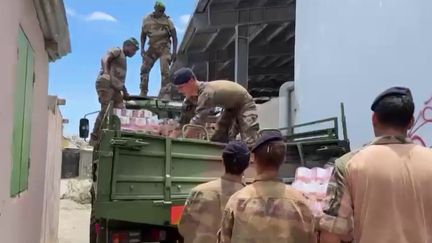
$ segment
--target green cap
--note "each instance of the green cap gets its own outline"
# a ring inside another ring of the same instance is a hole
[[[155,7],[154,5],[155,9],[157,7],[165,8],[165,5],[162,1],[158,0],[155,2]]]
[[[125,43],[129,43],[133,45],[138,49],[139,49],[139,42],[133,37],[130,38],[125,41]]]

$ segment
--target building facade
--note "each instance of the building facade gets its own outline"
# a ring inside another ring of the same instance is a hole
[[[23,243],[44,242],[52,242],[46,231],[50,230],[46,223],[53,218],[50,207],[45,200],[49,200],[50,196],[47,180],[47,167],[55,157],[49,153],[57,153],[56,149],[61,149],[61,142],[58,148],[53,148],[48,146],[54,142],[47,138],[52,135],[49,122],[48,71],[49,62],[54,61],[70,52],[69,34],[62,0],[1,0],[0,5],[0,28],[3,32],[0,36],[0,51],[2,55],[0,70],[2,74],[2,86],[0,90],[0,114],[1,120],[0,135],[0,234],[3,242]]]

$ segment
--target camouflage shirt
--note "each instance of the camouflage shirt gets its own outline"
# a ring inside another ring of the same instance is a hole
[[[281,242],[288,243],[305,243],[316,242],[316,238],[314,232],[314,218],[305,198],[302,193],[285,184],[281,180],[274,178],[258,178],[252,184],[247,186],[233,195],[228,202],[224,211],[221,228],[219,235],[219,242],[226,243],[277,243]]]
[[[180,222],[178,226],[180,234],[184,237],[185,243],[213,243],[217,241],[217,231],[219,231],[222,212],[230,196],[237,191],[244,187],[244,185],[241,180],[234,176],[227,174],[219,179],[199,185],[192,190],[186,202]]]
[[[159,18],[155,18],[152,13],[144,18],[142,26],[142,30],[149,38],[149,46],[151,47],[166,46],[170,47],[171,43],[171,39],[170,41],[172,31],[175,30],[174,25],[169,16],[164,15]]]
[[[112,56],[112,59],[110,63],[110,70],[109,74],[111,79],[111,84],[114,88],[118,90],[122,90],[124,85],[125,85],[125,81],[127,68],[127,64],[126,57],[122,49],[122,48],[117,47],[111,49],[106,53],[111,56]],[[99,75],[103,75],[103,70],[102,67]]]
[[[385,136],[377,138],[368,145],[358,150],[347,154],[336,160],[333,174],[328,187],[328,203],[324,211],[325,215],[320,219],[320,228],[325,231],[353,238],[356,243],[382,242],[387,243],[419,243],[432,242],[432,195],[430,191],[432,187],[432,150],[414,144],[408,139],[403,137]]]
[[[198,95],[195,112],[195,116],[190,120],[191,124],[200,125],[204,125],[207,117],[214,107],[218,107],[226,109],[241,109],[244,105],[248,104],[253,101],[252,97],[245,88],[237,83],[231,81],[223,80],[215,80],[217,81],[205,82],[199,82],[199,86]]]

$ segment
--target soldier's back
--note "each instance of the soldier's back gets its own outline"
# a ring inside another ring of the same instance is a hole
[[[204,83],[205,85],[203,92],[209,95],[214,98],[213,99],[214,104],[226,108],[235,108],[248,102],[252,102],[252,97],[244,87],[235,82],[226,80],[217,80],[213,81]]]
[[[142,26],[143,30],[149,38],[149,46],[156,46],[164,44],[165,45],[170,46],[170,39],[169,39],[171,35],[170,31],[175,28],[174,27],[173,23],[168,16],[164,15],[158,18],[154,18],[153,14],[148,14],[143,20]]]
[[[199,185],[192,189],[185,206],[179,226],[179,231],[184,238],[185,243],[191,242],[198,243],[211,243],[216,242],[217,231],[220,227],[222,212],[229,198],[233,194],[244,186],[241,181],[229,175],[224,175],[221,178]]]
[[[230,199],[225,210],[225,214],[231,210],[233,217],[233,222],[232,229],[228,229],[232,243],[261,242],[270,242],[275,243],[282,242],[286,243],[309,242],[314,242],[315,238],[314,231],[314,218],[309,208],[308,208],[306,199],[300,192],[296,191],[291,187],[278,180],[264,180],[256,181],[234,194]]]

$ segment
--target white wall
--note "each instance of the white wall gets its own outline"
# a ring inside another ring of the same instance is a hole
[[[279,115],[280,115],[278,111],[279,111],[279,98],[274,98],[262,104],[257,104],[258,121],[260,126],[260,129],[266,129],[270,128],[274,129],[275,128],[279,128]]]
[[[21,243],[30,243],[39,242],[41,235],[44,187],[44,181],[47,146],[47,96],[48,84],[47,80],[48,68],[48,60],[44,46],[44,41],[33,4],[32,0],[0,0],[0,52],[2,57],[0,61],[1,84],[0,95],[0,116],[1,120],[0,131],[0,242]],[[29,40],[34,51],[35,63],[35,77],[33,101],[31,142],[30,156],[31,160],[29,175],[28,190],[22,193],[16,198],[10,198],[10,188],[12,164],[11,153],[12,149],[13,113],[13,96],[15,89],[17,54],[17,38],[19,25],[21,25]]]
[[[373,135],[372,130],[370,105],[376,95],[390,86],[401,85],[411,88],[418,109],[432,96],[432,30],[432,0],[349,0],[345,1],[325,0],[315,1],[304,0],[297,1],[296,24],[295,75],[296,93],[299,104],[298,117],[299,123],[331,116],[339,115],[339,103],[344,101],[347,115],[348,133],[354,148],[369,141]],[[419,130],[423,138],[427,140],[428,146],[432,146],[432,124],[428,124]],[[432,108],[428,116],[432,118]]]

